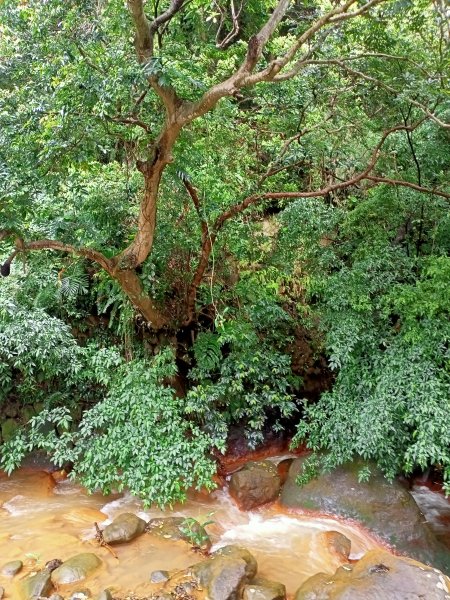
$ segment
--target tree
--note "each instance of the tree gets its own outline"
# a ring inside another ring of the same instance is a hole
[[[41,177],[52,179],[53,194],[67,176],[67,172],[50,176],[52,153],[37,159],[33,155],[42,143],[48,147],[55,143],[51,138],[53,129],[79,117],[75,132],[65,132],[64,152],[84,144],[85,132],[79,137],[81,128],[92,129],[90,142],[113,123],[144,131],[135,165],[143,179],[139,209],[131,242],[111,253],[102,250],[95,237],[82,246],[77,239],[72,244],[63,239],[27,239],[24,225],[29,214],[25,208],[25,220],[13,216],[11,226],[1,230],[2,239],[16,238],[15,249],[3,266],[3,274],[8,275],[10,262],[20,253],[38,250],[54,250],[81,256],[101,267],[114,279],[149,324],[156,329],[171,325],[171,317],[144,288],[138,272],[154,249],[158,205],[165,200],[161,186],[163,175],[174,159],[175,146],[183,131],[214,109],[220,100],[237,98],[259,84],[289,82],[315,67],[325,67],[339,72],[357,85],[366,82],[410,106],[408,120],[383,130],[366,163],[342,181],[334,180],[323,188],[298,191],[260,191],[264,183],[279,170],[271,167],[258,180],[255,192],[220,211],[212,222],[204,217],[198,192],[187,175],[181,178],[199,216],[201,231],[201,249],[179,317],[186,325],[195,319],[197,292],[209,263],[218,234],[227,222],[253,205],[268,199],[314,197],[323,197],[366,181],[403,186],[448,197],[447,192],[427,188],[418,183],[384,176],[375,170],[387,137],[402,131],[409,135],[428,120],[448,129],[442,113],[443,88],[430,85],[430,78],[444,79],[444,56],[437,57],[431,74],[405,56],[364,50],[365,39],[358,40],[348,24],[369,22],[369,35],[373,21],[376,29],[388,14],[399,20],[400,6],[387,0],[372,0],[361,5],[355,0],[337,4],[320,3],[305,10],[288,0],[281,0],[276,4],[256,2],[231,13],[233,28],[218,45],[219,51],[211,52],[211,27],[199,26],[199,18],[214,15],[214,4],[173,0],[158,13],[158,3],[145,5],[143,0],[129,0],[127,4],[130,21],[134,29],[134,42],[139,71],[131,64],[127,44],[115,36],[127,36],[128,22],[123,19],[122,6],[114,2],[108,8],[101,3],[73,2],[64,10],[56,2],[19,4],[10,0],[1,8],[6,16],[5,41],[19,37],[23,50],[16,56],[9,53],[6,69],[4,106],[10,108],[23,92],[16,88],[18,81],[35,97],[43,94],[43,107],[36,107],[30,123],[4,113],[8,130],[5,139],[21,154],[23,127],[27,132],[29,145],[25,154]],[[207,59],[196,53],[207,69],[215,68],[225,47],[231,65],[225,77],[208,77],[207,83],[189,80],[185,69],[171,77],[169,65],[189,62],[188,55],[178,56],[189,26],[195,31]],[[42,187],[28,166],[19,170],[4,154],[3,169],[10,182],[4,194],[17,216],[19,197],[42,194]],[[401,63],[410,70],[411,87],[416,86],[418,74],[424,75],[425,84],[418,94],[394,85],[395,78],[380,79],[352,64],[373,61]],[[92,123],[87,114],[97,99],[90,88],[96,76],[98,84],[109,86],[111,81],[120,81],[121,94],[112,92]],[[154,101],[146,108],[144,101],[150,88],[165,109],[161,122],[148,114],[156,106]],[[415,3],[410,7],[417,15],[423,9],[428,25],[433,17],[433,7],[427,3]],[[306,134],[303,130],[285,141],[278,158],[282,158],[290,145]],[[248,43],[241,43],[239,20],[247,17]],[[31,61],[25,52],[30,23],[33,37],[33,51]],[[56,52],[54,63],[47,69],[40,63],[48,52]],[[343,52],[336,44],[341,35],[351,52]],[[127,77],[133,87],[142,88],[134,98],[127,88]],[[218,3],[221,19],[216,36],[220,36],[225,9]],[[47,132],[42,131],[42,122],[50,124]],[[362,48],[362,52],[352,50],[351,43]],[[444,34],[441,15],[441,19],[440,40]],[[330,119],[336,112],[331,106]],[[196,94],[195,85],[203,91]]]

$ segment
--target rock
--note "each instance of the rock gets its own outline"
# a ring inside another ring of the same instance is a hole
[[[436,569],[431,568],[411,559],[396,557],[385,551],[379,550],[373,550],[368,553],[352,567],[348,566],[341,567],[332,575],[319,574],[307,580],[296,593],[294,600],[448,600],[450,592],[450,579]]]
[[[113,597],[111,592],[107,589],[99,593],[96,599],[97,600],[113,600]]]
[[[3,576],[8,577],[13,577],[18,573],[20,572],[23,567],[23,562],[19,560],[15,560],[4,564],[0,571]]]
[[[28,423],[29,420],[36,415],[36,413],[34,409],[31,405],[26,405],[21,409],[20,413],[21,419],[24,424]]]
[[[102,561],[93,553],[81,553],[69,559],[51,573],[52,582],[57,586],[75,583],[83,581],[101,565]]]
[[[123,513],[115,518],[113,522],[110,525],[106,526],[102,533],[104,541],[108,544],[115,544],[128,542],[134,539],[143,533],[146,527],[146,522],[142,519],[132,513]]]
[[[170,577],[170,575],[168,571],[162,570],[156,570],[151,573],[150,578],[150,582],[153,583],[163,583],[167,581]]]
[[[41,596],[46,597],[53,591],[53,585],[51,579],[51,573],[45,569],[35,574],[28,576],[21,581],[19,585],[20,595],[23,600],[30,600]]]
[[[256,578],[249,584],[244,586],[242,600],[286,600],[286,589],[284,584],[260,578]]]
[[[250,581],[256,576],[257,572],[257,562],[253,555],[245,548],[240,546],[234,545],[227,545],[215,551],[211,556],[224,556],[236,559],[241,559],[245,561],[246,565],[246,575]]]
[[[13,419],[9,418],[4,421],[1,426],[1,430],[3,441],[7,442],[13,438],[15,434],[19,427],[18,423]]]
[[[259,461],[257,462],[249,462],[240,470],[231,475],[229,486],[229,490],[231,495],[242,509],[249,510],[272,501],[278,497],[281,486],[281,480],[276,466],[269,461]]]
[[[368,463],[359,461],[339,467],[329,473],[324,474],[300,487],[295,481],[306,458],[302,457],[294,461],[289,471],[288,479],[282,489],[280,501],[284,507],[308,510],[358,521],[366,528],[401,552],[428,564],[432,564],[446,572],[450,572],[450,553],[437,540],[425,522],[423,516],[412,495],[397,481],[389,483],[375,466],[369,464],[372,475],[368,482],[358,482],[358,471]]]
[[[146,530],[150,534],[175,541],[180,540],[185,541],[194,546],[197,546],[203,550],[208,551],[211,546],[211,541],[204,527],[193,518],[173,517],[157,518],[152,519],[147,523]]]
[[[351,550],[351,540],[341,533],[336,531],[327,531],[320,534],[319,540],[322,541],[327,548],[329,552],[340,560],[340,561],[345,563],[348,562]]]
[[[87,600],[91,598],[91,594],[90,590],[82,590],[74,592],[70,596],[69,600]]]
[[[4,406],[3,411],[5,416],[10,418],[14,418],[18,416],[19,412],[18,407],[17,405],[10,402],[7,402]]]
[[[45,568],[50,572],[52,572],[57,568],[63,564],[63,561],[59,559],[52,559],[45,564]]]
[[[253,578],[257,568],[255,559],[247,550],[234,546],[228,546],[214,553],[206,560],[193,566],[189,570],[189,574],[194,576],[200,587],[206,591],[206,595],[209,600],[236,600],[241,597],[243,587],[249,580]]]

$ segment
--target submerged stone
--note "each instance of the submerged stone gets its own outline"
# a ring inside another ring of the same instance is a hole
[[[23,562],[19,560],[14,560],[16,561],[11,561],[3,565],[1,569],[1,574],[4,576],[9,577],[13,577],[18,573],[20,572],[23,567]]]
[[[164,570],[156,570],[151,573],[150,578],[151,583],[163,583],[169,580],[170,576],[169,572]]]
[[[174,541],[182,540],[187,542],[193,546],[197,546],[206,551],[210,549],[211,545],[211,540],[204,527],[193,518],[175,517],[166,517],[164,518],[155,518],[150,520],[147,524],[146,531],[151,534],[166,539]]]
[[[82,553],[70,558],[52,572],[51,577],[52,580],[55,585],[66,585],[83,581],[92,573],[99,568],[102,562],[94,553]]]

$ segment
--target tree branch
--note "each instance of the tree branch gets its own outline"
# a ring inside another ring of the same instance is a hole
[[[386,177],[380,177],[373,175],[367,175],[364,179],[377,183],[382,184],[389,184],[389,185],[405,187],[416,190],[417,191],[423,193],[434,195],[450,200],[450,193],[447,193],[441,190],[429,188],[407,181],[403,180],[399,180]]]
[[[378,160],[380,152],[387,138],[394,133],[399,131],[412,132],[426,120],[426,116],[412,126],[400,125],[386,130],[373,150],[367,167],[359,173],[348,179],[314,191],[300,192],[268,192],[252,195],[225,211],[217,217],[213,225],[209,230],[207,236],[202,236],[202,245],[199,262],[188,292],[185,326],[193,320],[195,313],[195,304],[198,290],[208,265],[213,246],[220,231],[227,221],[254,205],[265,200],[292,199],[322,197],[339,190],[354,186],[364,180],[372,181],[377,184],[387,184],[407,187],[423,193],[434,194],[450,200],[450,194],[440,190],[430,189],[410,182],[372,175],[371,174]]]
[[[300,68],[302,68],[308,65],[333,65],[342,69],[351,75],[358,77],[376,85],[395,95],[402,93],[402,90],[398,90],[395,88],[372,76],[366,74],[358,70],[350,68],[345,62],[345,59],[331,59],[327,60],[311,60],[303,61]],[[421,111],[440,126],[446,129],[450,129],[450,123],[446,123],[429,110],[425,105],[410,97],[404,97],[408,102],[421,109]]]

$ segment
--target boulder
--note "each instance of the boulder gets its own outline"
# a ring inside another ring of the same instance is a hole
[[[281,486],[281,479],[278,473],[277,467],[270,461],[247,462],[243,468],[231,475],[229,486],[230,495],[233,497],[241,509],[245,510],[249,510],[275,500],[279,494]]]
[[[19,588],[19,594],[22,600],[30,600],[41,597],[41,596],[46,597],[53,591],[53,585],[51,579],[51,574],[48,570],[45,569],[33,575],[28,576],[20,581]]]
[[[150,520],[146,526],[146,531],[151,534],[163,538],[174,541],[182,540],[187,542],[193,546],[197,546],[207,552],[211,546],[211,541],[204,527],[193,518],[173,517],[166,518],[155,518]]]
[[[115,518],[112,523],[106,526],[102,533],[104,541],[108,544],[116,544],[128,542],[134,539],[143,533],[146,527],[146,522],[142,519],[132,513],[123,513]]]
[[[286,600],[286,589],[284,584],[261,578],[255,578],[251,583],[244,586],[242,600]]]
[[[242,559],[246,564],[246,575],[249,581],[255,578],[257,571],[257,562],[253,555],[245,548],[237,545],[227,545],[217,550],[210,555],[213,557],[220,556],[237,559]]]
[[[326,473],[300,487],[296,483],[296,478],[301,472],[305,457],[300,457],[292,463],[287,480],[282,490],[280,500],[282,505],[291,509],[301,509],[354,520],[401,552],[428,564],[432,564],[446,572],[450,572],[450,553],[439,543],[430,529],[412,495],[397,481],[389,483],[375,466],[369,464],[372,475],[367,482],[358,482],[358,473],[367,463],[357,461],[337,468],[330,473]]]
[[[23,562],[19,560],[14,560],[16,561],[11,561],[3,565],[3,566],[0,571],[3,576],[8,577],[13,577],[18,573],[20,572],[23,567]]]
[[[200,587],[204,590],[209,600],[235,600],[241,597],[244,585],[252,579],[256,573],[257,566],[254,558],[247,550],[234,546],[227,546],[214,553],[206,560],[196,564],[189,569],[189,574],[194,577]]]
[[[353,566],[348,565],[340,568],[332,575],[318,574],[306,581],[297,592],[294,600],[448,600],[450,593],[450,579],[439,571],[411,559],[396,557],[383,550],[374,550],[369,552]]]
[[[51,573],[51,579],[55,586],[66,585],[83,581],[98,568],[99,568],[102,562],[94,553],[81,553],[69,559]]]

